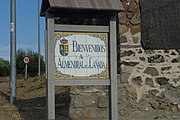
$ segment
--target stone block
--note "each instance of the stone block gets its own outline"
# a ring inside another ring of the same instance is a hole
[[[149,108],[145,106],[141,105],[138,104],[137,107],[138,110],[142,112],[150,110],[149,109]]]
[[[127,18],[130,19],[134,16],[134,13],[130,12],[126,12]]]
[[[128,116],[129,115],[129,111],[120,111],[119,113],[121,114],[118,116]]]
[[[160,55],[154,55],[149,57],[148,58],[148,62],[151,63],[161,63],[165,62],[165,60],[164,56]]]
[[[165,77],[160,77],[156,79],[156,82],[160,85],[164,85],[168,84],[169,79]]]
[[[167,109],[168,106],[167,103],[163,102],[159,102],[158,110],[159,109],[163,110]]]
[[[122,72],[121,75],[121,80],[120,78],[121,83],[127,83],[129,78],[131,74],[126,72]]]
[[[140,10],[137,10],[137,11],[133,16],[130,21],[133,25],[140,24],[141,23],[140,14]]]
[[[127,50],[123,51],[120,53],[120,54],[121,59],[122,57],[131,56],[135,56],[135,52],[131,50],[125,51]]]
[[[120,24],[119,25],[119,29],[120,35],[122,35],[127,32],[128,32],[128,27],[126,25]]]
[[[122,64],[126,66],[135,66],[139,64],[139,62],[130,62],[122,61]]]
[[[146,61],[146,59],[147,58],[143,57],[138,58],[142,61]]]
[[[122,65],[121,67],[121,71],[126,73],[126,72],[131,74],[133,71],[134,67],[126,66]]]
[[[174,50],[173,52],[172,50],[171,55],[176,56],[177,54]]]
[[[127,40],[126,36],[121,36],[120,39],[120,43],[127,43]]]
[[[99,96],[98,103],[98,107],[101,108],[107,108],[108,106],[108,98],[109,100],[108,96]]]
[[[137,25],[132,25],[130,30],[132,35],[134,35],[140,32],[141,32],[140,25],[141,24]]]
[[[118,96],[120,100],[123,96],[126,96],[127,92],[126,88],[121,86],[119,86],[118,89],[119,93],[118,91]]]
[[[155,53],[155,51],[153,50],[145,50],[145,53],[149,55],[151,54],[151,55]]]
[[[159,75],[158,70],[154,67],[147,67],[144,72],[144,73],[149,74],[153,76],[158,76]]]
[[[170,100],[171,103],[175,103],[179,105],[180,105],[180,98],[179,100],[180,96],[180,87],[172,87],[174,86],[167,84],[169,85],[167,85],[163,87],[167,87],[165,92],[164,93],[166,99],[169,100],[168,103]]]
[[[171,104],[170,107],[171,110],[175,113],[179,112],[178,107],[178,105],[176,104]]]
[[[154,96],[158,96],[156,95],[160,92],[156,89],[152,90],[149,92]]]
[[[128,9],[129,4],[130,0],[121,0],[123,6],[125,11],[129,10]]]
[[[159,103],[154,101],[153,100],[150,104],[153,109],[157,109],[159,105]]]
[[[99,109],[101,108],[91,107],[86,107],[84,110],[85,119],[89,120],[102,119],[107,119],[108,117],[108,110],[106,109],[101,109],[103,108]]]
[[[76,95],[80,94],[81,92],[79,88],[75,87],[71,87],[71,91],[70,89],[71,94]]]
[[[90,95],[86,95],[82,96],[83,95],[79,96],[81,95],[75,96],[75,97],[73,101],[74,105],[74,107],[78,108],[79,107],[90,107],[95,106],[93,107],[97,106],[97,100],[98,100],[96,95],[92,95],[94,94]]]
[[[98,119],[107,119],[109,115],[108,114],[108,110],[106,109],[98,109],[96,113],[97,120]]]
[[[166,67],[162,67],[161,70],[162,71],[170,70],[172,67],[173,66],[168,66]]]
[[[137,95],[136,89],[132,86],[130,86],[127,88],[127,92],[132,95]]]
[[[129,20],[127,17],[125,12],[120,12],[119,15],[119,23],[122,24],[126,24]]]
[[[179,76],[179,78],[173,78],[174,83],[177,84],[180,81],[180,76]],[[180,74],[179,74],[180,75]]]
[[[132,81],[133,83],[139,86],[142,86],[143,81],[141,76],[139,76],[132,79]]]
[[[180,61],[180,59],[178,58],[173,59],[171,62],[174,63],[179,63]]]
[[[150,86],[151,87],[155,86],[154,85],[154,82],[152,78],[146,78],[145,80],[145,84]]]
[[[73,108],[70,108],[70,110],[69,115],[72,120],[85,120],[85,118],[84,109],[82,108],[75,108],[77,109]]]
[[[140,41],[139,37],[135,37],[133,36],[132,38],[134,43],[136,44]]]
[[[131,1],[128,7],[128,11],[132,12],[136,12],[139,8],[139,6],[136,2],[135,0],[131,0]]]

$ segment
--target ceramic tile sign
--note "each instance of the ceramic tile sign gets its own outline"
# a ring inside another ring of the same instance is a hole
[[[55,80],[70,79],[104,79],[109,78],[108,54],[108,33],[96,33],[76,32],[55,32],[55,54],[55,70],[54,74]]]

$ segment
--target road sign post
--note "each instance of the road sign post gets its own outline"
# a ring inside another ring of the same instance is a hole
[[[25,79],[27,79],[27,69],[28,65],[26,63],[25,70]]]
[[[28,72],[27,74],[28,69],[28,65],[30,62],[30,57],[28,56],[24,56],[22,60],[25,65],[25,79],[27,79],[27,76]]]

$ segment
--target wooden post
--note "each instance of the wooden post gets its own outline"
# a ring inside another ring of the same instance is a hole
[[[110,22],[110,84],[111,82],[110,87],[110,112],[111,110],[110,116],[110,120],[118,120],[118,96],[117,92],[118,94],[118,90],[117,87],[118,89],[117,74],[117,36],[116,29],[117,31],[116,26],[116,18],[117,16],[115,15],[111,17]]]
[[[53,15],[52,17],[49,13],[47,16],[47,22],[46,20],[47,26],[46,24],[47,28],[47,34],[46,45],[47,55],[46,53],[47,57],[46,56],[47,60],[47,68],[48,66],[47,73],[47,83],[46,90],[47,96],[46,94],[47,100],[46,98],[47,102],[47,105],[46,103],[47,109],[47,120],[55,120],[55,90],[53,76],[53,69],[54,71],[52,64],[51,64],[54,59],[53,45],[54,39],[54,20]]]

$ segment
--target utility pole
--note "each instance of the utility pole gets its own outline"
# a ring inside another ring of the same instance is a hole
[[[38,75],[40,78],[41,70],[41,60],[40,62],[41,58],[40,60],[41,55],[40,50],[40,0],[38,0]]]
[[[11,5],[10,10],[11,8],[10,13],[11,16],[10,17],[10,69],[11,67],[10,74],[10,103],[13,104],[16,102],[16,0],[11,0],[10,7]]]

